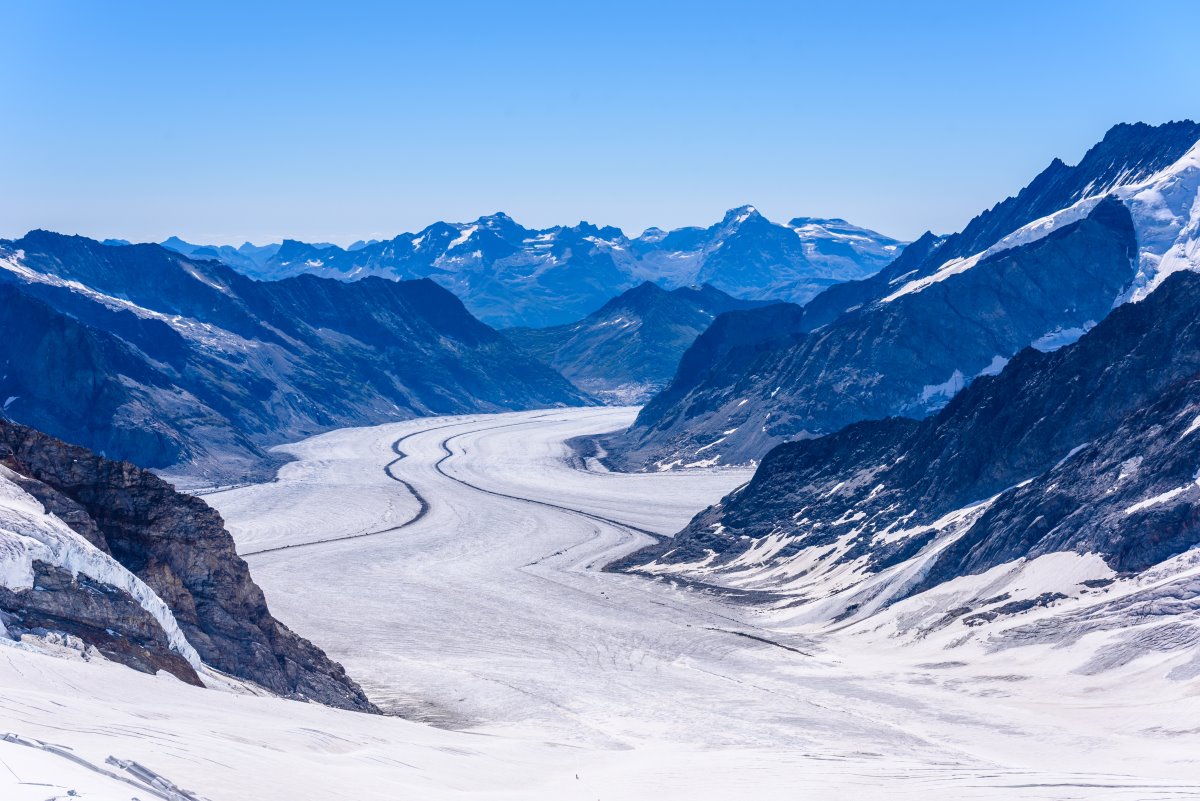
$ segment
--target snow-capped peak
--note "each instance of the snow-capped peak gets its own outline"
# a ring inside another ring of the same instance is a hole
[[[751,205],[745,205],[729,210],[725,215],[722,222],[723,225],[731,225],[735,226],[743,224],[748,220],[754,217],[761,217],[761,215],[755,207]]]
[[[510,226],[514,224],[514,220],[510,216],[503,212],[497,212],[492,214],[479,217],[475,222],[476,225],[491,229]]]
[[[944,263],[934,273],[911,281],[882,300],[886,303],[915,292],[972,268],[984,259],[1001,252],[1037,241],[1060,229],[1085,217],[1106,197],[1112,196],[1123,202],[1130,211],[1139,244],[1136,275],[1123,301],[1138,301],[1150,293],[1170,274],[1184,269],[1200,270],[1200,140],[1173,163],[1144,179],[1124,184],[1110,184],[1100,189],[1089,187],[1090,193],[1073,204],[1020,227],[986,249],[970,256],[952,259]]]

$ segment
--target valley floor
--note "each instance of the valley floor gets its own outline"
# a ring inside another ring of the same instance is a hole
[[[91,663],[0,647],[0,736],[8,732],[69,747],[79,760],[100,767],[108,755],[138,762],[207,799],[778,799],[907,798],[1200,799],[1200,685],[1161,681],[1161,664],[1141,662],[1101,675],[1069,675],[1044,645],[965,660],[939,646],[885,642],[783,626],[780,615],[679,583],[601,571],[604,564],[684,525],[692,515],[750,477],[741,470],[626,475],[571,469],[563,441],[626,426],[635,409],[593,408],[423,420],[329,433],[286,448],[295,457],[273,482],[205,496],[222,512],[276,616],[341,662],[379,706],[410,719],[366,716],[242,693],[200,689],[104,663]],[[149,796],[61,756],[0,739],[0,797],[41,801],[74,789],[90,800]]]

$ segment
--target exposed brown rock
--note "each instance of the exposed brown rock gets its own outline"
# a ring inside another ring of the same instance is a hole
[[[359,711],[378,711],[340,665],[271,616],[261,589],[253,581],[218,513],[200,499],[179,493],[157,476],[130,463],[109,460],[24,426],[0,419],[0,461],[14,471],[46,486],[26,488],[52,510],[64,509],[66,522],[148,584],[172,610],[183,632],[205,663],[236,677],[250,680],[281,695]]]

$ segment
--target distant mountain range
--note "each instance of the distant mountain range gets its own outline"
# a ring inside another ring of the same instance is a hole
[[[1075,342],[1051,353],[1024,348],[995,376],[979,377],[935,415],[922,421],[900,418],[858,422],[827,436],[778,445],[765,457],[750,483],[699,515],[678,535],[628,558],[626,568],[788,601],[790,614],[813,623],[851,625],[885,613],[897,636],[920,638],[951,626],[959,643],[993,620],[1011,628],[1020,614],[1052,604],[1067,610],[1052,618],[1010,629],[989,639],[992,649],[1037,641],[1065,643],[1096,632],[1128,631],[1101,651],[1118,664],[1149,651],[1193,648],[1198,629],[1182,621],[1194,616],[1196,548],[1200,540],[1200,275],[1187,271],[1168,276],[1142,301],[1123,305]],[[1195,678],[1200,662],[1180,668],[1179,679]]]
[[[247,242],[236,248],[228,245],[213,246],[203,245],[193,245],[173,236],[159,244],[166,248],[196,260],[211,259],[219,260],[247,275],[256,275],[262,266],[280,250],[280,244],[272,244],[257,246]],[[126,241],[106,240],[103,244],[130,244]],[[320,244],[313,247],[333,247],[328,244]]]
[[[904,243],[838,219],[796,218],[785,224],[772,223],[749,205],[729,211],[718,224],[665,231],[652,227],[636,238],[629,238],[618,228],[586,224],[527,230],[504,214],[489,215],[470,223],[435,223],[417,233],[406,233],[386,241],[359,242],[347,249],[324,243],[312,244],[292,240],[260,247],[245,243],[242,247],[194,245],[173,237],[161,244],[194,259],[219,259],[250,277],[273,280],[305,273],[347,280],[370,276],[404,279],[430,278],[457,295],[474,315],[494,327],[544,327],[574,322],[589,314],[618,293],[649,280],[669,288],[707,284],[740,298],[805,301],[834,283],[867,277],[887,265],[902,251]]]
[[[667,383],[674,375],[682,354],[717,315],[730,310],[756,308],[768,302],[739,300],[707,284],[697,287],[683,287],[668,291],[649,281],[623,293],[580,321],[570,324],[539,329],[515,328],[501,332],[522,349],[550,365],[587,392],[614,403],[640,403]]]
[[[830,433],[856,421],[899,415],[922,417],[936,411],[977,377],[997,373],[1022,347],[1055,348],[1070,342],[1104,318],[1115,305],[1142,298],[1172,271],[1200,268],[1200,125],[1186,121],[1155,125],[1117,125],[1073,167],[1056,160],[1019,193],[976,217],[962,232],[942,239],[926,233],[876,276],[831,287],[803,306],[732,312],[717,319],[684,356],[673,382],[646,405],[631,430],[604,441],[611,461],[627,470],[756,461],[782,441]]]
[[[552,369],[521,352],[496,331],[475,319],[453,295],[430,280],[396,281],[373,278],[349,283],[306,275],[270,282],[253,281],[216,260],[194,260],[157,245],[107,246],[89,239],[36,231],[17,241],[0,241],[0,375],[0,414],[113,457],[215,483],[257,474],[272,463],[264,448],[336,427],[370,424],[422,415],[498,411],[590,403],[591,399]]]

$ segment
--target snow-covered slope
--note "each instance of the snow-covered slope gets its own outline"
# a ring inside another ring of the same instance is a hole
[[[1136,801],[1196,798],[1194,742],[1186,733],[1195,704],[1132,671],[1107,694],[1111,704],[1065,704],[1047,687],[1040,710],[1032,701],[1018,722],[1005,709],[1021,686],[1013,677],[1030,666],[1032,652],[1009,658],[1008,670],[977,677],[974,690],[953,687],[962,675],[956,669],[889,665],[902,672],[877,677],[909,694],[918,709],[954,698],[957,706],[943,712],[940,734],[956,728],[975,742],[938,760],[921,760],[901,734],[886,753],[852,750],[855,734],[834,744],[830,732],[812,749],[667,743],[638,749],[578,748],[533,733],[513,738],[446,730],[393,717],[366,716],[266,697],[193,688],[173,680],[142,675],[115,666],[19,650],[0,642],[0,716],[11,739],[0,738],[0,794],[9,801],[42,801],[70,796],[85,801],[149,801],[169,785],[207,801],[382,801],[398,798],[451,801],[480,797],[502,801],[552,801],[618,798],[633,801],[718,801],[749,796],[764,801],[791,801],[796,798],[931,801],[1042,799],[1086,801]],[[815,674],[803,679],[817,705],[834,700]],[[847,695],[842,700],[877,712],[877,698]],[[973,709],[977,717],[952,719],[962,705]],[[1079,733],[1075,739],[1053,737],[1067,725]],[[158,778],[153,786],[137,776]]]
[[[905,282],[880,302],[887,303],[971,269],[990,256],[1041,240],[1062,228],[1087,217],[1100,202],[1110,196],[1121,200],[1129,209],[1138,241],[1137,274],[1124,300],[1139,300],[1151,292],[1165,277],[1179,270],[1200,268],[1200,140],[1179,159],[1142,180],[1090,188],[1083,198],[1065,208],[1024,225],[978,253],[945,261],[931,274]]]
[[[417,233],[404,233],[390,240],[348,248],[286,240],[273,252],[206,248],[170,240],[163,245],[191,254],[225,259],[231,266],[258,278],[277,278],[309,273],[347,280],[373,275],[402,279],[431,278],[458,295],[474,315],[497,327],[544,327],[571,323],[594,311],[618,293],[648,280],[672,289],[706,283],[741,298],[804,301],[833,283],[870,276],[901,253],[904,243],[838,219],[797,218],[783,225],[769,221],[750,205],[729,211],[721,221],[707,228],[689,227],[666,232],[653,227],[634,239],[612,226],[597,227],[588,223],[537,230],[522,227],[505,214],[488,215],[470,223],[436,223]]]
[[[898,418],[858,423],[825,437],[777,446],[763,461],[752,481],[694,519],[680,535],[629,558],[627,567],[651,575],[684,578],[778,600],[793,620],[816,626],[855,626],[915,639],[943,632],[947,643],[980,640],[995,648],[1079,640],[1089,633],[1106,632],[1111,642],[1089,653],[1089,672],[1161,651],[1181,655],[1169,676],[1180,681],[1200,676],[1200,596],[1195,594],[1200,558],[1200,485],[1196,480],[1200,466],[1200,275],[1187,272],[1168,277],[1141,302],[1121,306],[1076,342],[1053,352],[1022,351],[995,376],[978,379],[936,415],[920,422]]]
[[[709,342],[704,347],[725,357],[679,377],[651,402],[628,433],[605,444],[623,466],[645,469],[719,458],[725,463],[755,460],[780,441],[831,432],[850,422],[899,414],[922,416],[936,410],[976,376],[993,372],[1026,344],[1060,345],[1096,323],[1116,304],[1143,297],[1168,274],[1200,264],[1200,204],[1197,199],[1200,124],[1181,122],[1159,126],[1117,125],[1072,168],[1057,160],[1022,191],[974,219],[961,233],[940,240],[926,235],[875,277],[832,287],[807,304],[799,320],[775,330],[765,316],[757,327],[760,331],[751,350]]]

